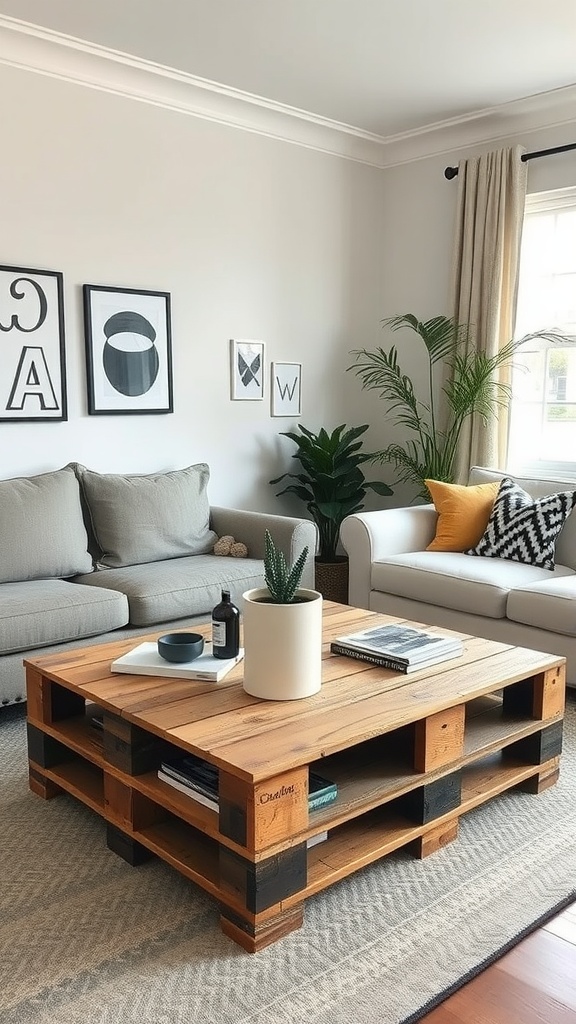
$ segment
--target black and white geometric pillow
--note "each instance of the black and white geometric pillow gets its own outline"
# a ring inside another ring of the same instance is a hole
[[[554,556],[556,538],[576,503],[576,491],[560,492],[536,500],[509,478],[504,476],[501,483],[484,535],[475,547],[467,550],[466,554],[503,558],[553,570],[555,565]]]

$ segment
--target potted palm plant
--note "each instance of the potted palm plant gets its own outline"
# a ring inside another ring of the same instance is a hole
[[[322,620],[322,595],[316,591],[299,587],[308,551],[307,546],[293,565],[289,565],[284,554],[275,544],[270,534],[266,530],[264,566],[266,587],[249,590],[243,594],[244,688],[250,695],[273,700],[292,700],[310,696],[321,688]]]
[[[325,598],[346,603],[348,596],[348,561],[346,556],[338,553],[340,527],[345,517],[362,509],[367,491],[371,489],[380,495],[389,496],[393,493],[390,487],[382,481],[366,481],[361,465],[372,459],[372,455],[361,451],[362,445],[361,437],[368,428],[368,424],[350,428],[342,424],[329,433],[322,427],[317,434],[300,424],[297,431],[280,432],[295,442],[297,448],[292,457],[300,463],[300,472],[286,472],[270,481],[273,486],[287,479],[295,481],[286,485],[276,496],[291,493],[304,502],[318,530],[319,546],[315,561],[315,585]]]
[[[415,332],[424,344],[428,360],[428,387],[424,399],[417,397],[411,379],[402,372],[395,345],[386,351],[379,346],[375,351],[355,350],[356,363],[349,367],[360,379],[364,389],[377,391],[395,414],[395,421],[412,435],[403,443],[392,443],[369,457],[371,462],[392,463],[397,470],[397,482],[416,483],[417,496],[428,502],[432,499],[425,484],[426,479],[454,482],[456,453],[464,424],[475,412],[487,420],[510,400],[511,388],[497,377],[499,368],[510,365],[515,352],[528,341],[539,338],[555,342],[568,340],[560,332],[544,330],[531,333],[509,342],[493,357],[467,345],[471,329],[469,324],[460,324],[453,318],[438,316],[422,323],[411,313],[383,319],[382,324],[394,331],[407,328]],[[443,406],[439,414],[435,402],[435,392],[440,385],[437,374],[442,375]]]

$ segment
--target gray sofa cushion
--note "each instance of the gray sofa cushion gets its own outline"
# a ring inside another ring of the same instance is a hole
[[[76,581],[91,587],[107,587],[121,591],[128,597],[131,624],[140,626],[153,625],[161,621],[202,614],[208,615],[220,600],[222,587],[230,591],[232,601],[238,605],[245,590],[264,585],[263,563],[260,559],[222,557],[206,554],[160,561],[141,565],[99,571]]]
[[[209,469],[204,462],[181,470],[142,475],[100,474],[77,465],[78,473],[88,509],[95,538],[99,548],[98,565],[118,568],[211,551],[217,538],[209,528],[209,506],[207,492]]]
[[[371,577],[373,590],[468,613],[496,618],[505,618],[509,593],[513,588],[572,574],[568,568],[559,565],[552,571],[499,558],[476,558],[462,553],[421,551],[391,556],[373,563]]]
[[[82,515],[79,487],[73,468],[67,468],[48,473],[0,481],[0,583],[66,577],[91,571],[92,560],[87,548],[88,541]]]
[[[37,580],[23,582],[7,583],[0,587],[0,653],[5,654],[33,649],[54,643],[77,640],[84,637],[95,635],[120,627],[128,622],[128,602],[123,594],[105,589],[74,585],[64,580]]]

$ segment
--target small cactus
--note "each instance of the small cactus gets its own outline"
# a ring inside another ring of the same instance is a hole
[[[295,595],[300,583],[305,563],[308,553],[308,546],[306,546],[294,564],[290,568],[283,552],[277,548],[268,530],[265,531],[265,554],[264,558],[265,580],[273,603],[289,604],[294,602]]]

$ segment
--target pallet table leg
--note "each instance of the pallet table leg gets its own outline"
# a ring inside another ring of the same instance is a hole
[[[38,770],[37,767],[29,764],[29,787],[32,792],[46,800],[52,799],[64,792],[61,787]]]
[[[519,789],[525,792],[537,795],[555,784],[558,780],[560,772],[559,765],[559,756],[542,766],[542,770],[520,784]]]
[[[107,844],[110,849],[132,866],[137,866],[152,858],[154,854],[136,840],[108,822],[107,827]]]
[[[223,933],[233,940],[248,952],[255,953],[302,926],[303,922],[303,902],[264,920],[258,920],[264,915],[258,915],[251,920],[246,919],[235,913],[228,907],[221,905],[221,913],[220,922]]]
[[[456,839],[458,834],[459,820],[454,819],[445,822],[429,830],[412,844],[412,851],[417,858],[423,859]]]

